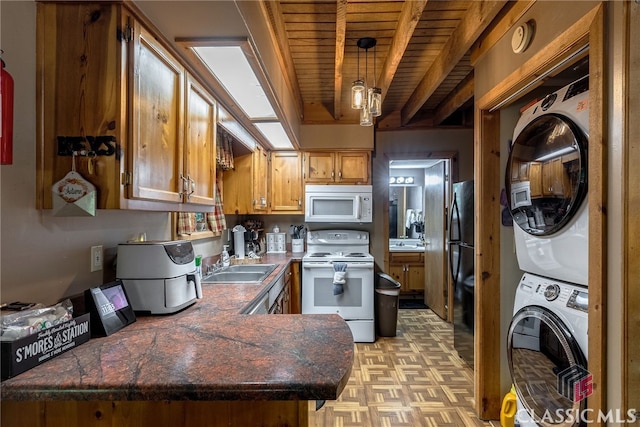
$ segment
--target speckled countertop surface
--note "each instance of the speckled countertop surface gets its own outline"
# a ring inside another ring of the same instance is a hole
[[[349,327],[339,315],[245,315],[239,313],[278,278],[292,257],[280,255],[266,255],[262,262],[281,264],[262,284],[203,284],[203,298],[179,313],[161,316],[139,316],[135,323],[108,337],[95,338],[11,379],[1,382],[1,398],[8,400],[305,400],[337,399],[346,384],[352,368],[354,343]]]

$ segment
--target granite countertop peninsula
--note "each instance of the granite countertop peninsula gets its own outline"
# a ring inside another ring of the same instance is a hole
[[[203,284],[203,298],[181,312],[169,315],[138,316],[136,322],[108,337],[92,338],[87,342],[11,379],[1,382],[1,396],[2,400],[113,400],[117,401],[132,400],[331,400],[337,398],[348,381],[354,358],[353,338],[346,322],[338,314],[316,315],[248,315],[240,313],[253,301],[260,297],[281,274],[292,259],[289,253],[265,256],[261,262],[280,264],[262,284]]]

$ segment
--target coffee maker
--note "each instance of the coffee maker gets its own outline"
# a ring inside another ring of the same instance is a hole
[[[251,252],[258,253],[260,249],[259,239],[259,235],[258,231],[254,230],[248,230],[244,233],[245,249],[245,253],[247,254]]]

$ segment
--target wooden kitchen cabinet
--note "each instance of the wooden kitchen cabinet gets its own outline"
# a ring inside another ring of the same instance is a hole
[[[268,213],[268,174],[269,170],[268,165],[268,152],[258,145],[253,152],[245,155],[234,158],[234,169],[224,172],[223,183],[223,209],[225,214],[249,214]]]
[[[303,202],[302,163],[302,158],[300,152],[271,152],[271,173],[270,177],[271,185],[271,201],[270,208],[272,213],[278,212],[295,213],[303,213]]]
[[[529,167],[530,190],[530,194],[532,199],[542,197],[542,164],[538,162],[532,162]]]
[[[370,160],[370,154],[367,152],[357,152],[305,152],[303,162],[304,168],[303,177],[305,183],[314,184],[370,184],[371,180],[370,173],[371,169]]]
[[[187,188],[185,196],[188,203],[195,203],[205,205],[211,205],[215,204],[216,182],[216,142],[217,104],[213,97],[191,76],[187,73],[186,123],[185,136],[185,166],[186,174],[185,181]]]
[[[284,285],[282,289],[278,295],[274,303],[270,306],[269,314],[291,314],[291,303],[292,271],[290,266],[284,273]]]
[[[290,306],[289,304],[291,314],[301,314],[301,269],[301,261],[291,262],[289,269],[289,277],[287,280],[291,283],[289,284],[290,294]]]
[[[132,180],[129,188],[129,196],[136,199],[159,200],[178,203],[182,201],[182,191],[184,187],[182,168],[183,167],[182,148],[184,137],[184,111],[185,71],[181,64],[167,52],[153,36],[135,20],[133,26],[133,60],[130,74],[132,83],[131,134],[132,161],[130,172]]]
[[[544,196],[553,197],[570,197],[571,193],[569,178],[564,168],[564,165],[561,157],[542,163],[542,191]]]
[[[224,212],[228,214],[259,214],[282,213],[303,213],[303,188],[301,176],[301,155],[297,152],[268,152],[259,146],[252,153],[234,158],[234,170],[224,172],[224,193],[223,200]]]
[[[194,79],[160,39],[123,3],[68,3],[46,2],[37,4],[38,15],[37,26],[37,115],[42,118],[38,131],[37,168],[37,208],[52,208],[51,186],[71,170],[73,151],[79,154],[75,160],[76,170],[97,188],[97,209],[138,209],[184,211],[209,211],[213,209],[215,189],[215,159],[204,153],[215,153],[215,101]]]
[[[402,284],[400,291],[405,294],[414,293],[424,293],[425,287],[425,278],[424,255],[422,252],[390,252],[389,267],[389,275]]]

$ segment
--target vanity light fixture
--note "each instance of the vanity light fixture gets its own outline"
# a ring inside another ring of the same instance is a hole
[[[415,183],[415,178],[412,176],[390,176],[389,179],[389,184],[394,184],[411,185]]]

